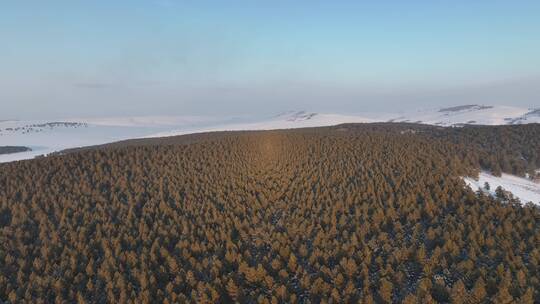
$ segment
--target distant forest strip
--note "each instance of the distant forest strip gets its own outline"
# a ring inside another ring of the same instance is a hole
[[[3,154],[10,154],[22,152],[30,151],[32,150],[28,147],[22,146],[0,146],[0,155]]]
[[[331,127],[270,131],[221,132],[129,141],[73,151],[40,159],[0,165],[0,207],[0,299],[4,301],[34,303],[66,302],[71,303],[182,303],[186,302],[233,303],[536,303],[540,302],[540,209],[500,200],[467,189],[460,176],[476,174],[479,169],[523,175],[540,167],[540,125],[444,128],[420,124],[348,124]]]
[[[467,157],[472,167],[487,170],[498,176],[503,172],[525,177],[526,173],[534,175],[536,169],[540,168],[540,139],[538,135],[539,124],[510,125],[500,126],[480,126],[468,125],[461,127],[444,127],[411,123],[357,123],[353,124],[342,124],[336,126],[280,130],[293,133],[320,132],[334,131],[341,132],[378,132],[382,131],[402,135],[413,135],[429,140],[442,141],[447,145],[448,153],[456,153],[455,157]],[[100,145],[70,149],[58,152],[57,155],[100,149],[115,149],[127,147],[156,146],[184,145],[246,134],[263,134],[270,131],[218,131],[166,137],[131,139]]]

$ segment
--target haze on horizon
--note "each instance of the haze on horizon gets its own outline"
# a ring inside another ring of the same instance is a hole
[[[389,111],[473,103],[510,105],[526,107],[540,107],[540,2],[536,1],[391,1],[372,3],[357,1],[222,1],[139,0],[131,1],[53,1],[7,1],[0,4],[0,119],[117,115],[208,115],[269,114],[291,109],[340,112]]]

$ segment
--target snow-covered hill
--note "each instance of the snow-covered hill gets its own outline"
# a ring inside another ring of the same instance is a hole
[[[391,120],[395,122],[410,122],[446,126],[458,126],[467,124],[478,125],[498,125],[513,124],[536,123],[540,123],[540,108],[534,109],[528,109],[515,107],[503,106],[467,105],[458,106],[428,110],[424,110],[408,113]]]
[[[16,146],[29,147],[31,151],[8,154],[0,154],[0,162],[6,162],[27,159],[66,149],[107,143],[132,138],[170,136],[201,132],[232,130],[261,130],[329,126],[344,123],[399,122],[422,123],[443,126],[460,126],[466,124],[483,124],[490,125],[540,123],[540,108],[532,109],[502,106],[464,105],[451,107],[400,113],[369,113],[347,114],[318,113],[302,111],[290,111],[266,118],[240,117],[223,118],[190,116],[158,116],[124,117],[76,118],[49,121],[0,121],[0,146]]]

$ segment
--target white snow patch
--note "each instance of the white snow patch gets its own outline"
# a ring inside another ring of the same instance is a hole
[[[487,172],[480,172],[478,180],[468,177],[463,178],[467,185],[475,191],[480,190],[484,192],[489,192],[490,195],[495,195],[495,189],[500,186],[505,190],[510,192],[524,204],[530,202],[540,206],[540,184],[529,179],[503,173],[501,177],[497,177]],[[484,187],[486,181],[489,185],[491,190],[487,191]]]
[[[218,119],[212,117],[198,116],[136,116],[132,117],[106,117],[84,118],[72,118],[65,121],[85,123],[93,125],[104,126],[138,127],[161,127],[172,126],[176,127],[181,126],[187,126],[214,122]]]

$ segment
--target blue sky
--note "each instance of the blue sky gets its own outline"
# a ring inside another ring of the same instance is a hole
[[[133,0],[129,1],[35,1],[1,1],[0,6],[0,101],[3,119],[46,116],[62,117],[75,115],[204,114],[237,114],[270,113],[293,109],[342,112],[371,110],[378,111],[468,103],[479,103],[540,106],[540,1],[530,1],[234,1]]]

